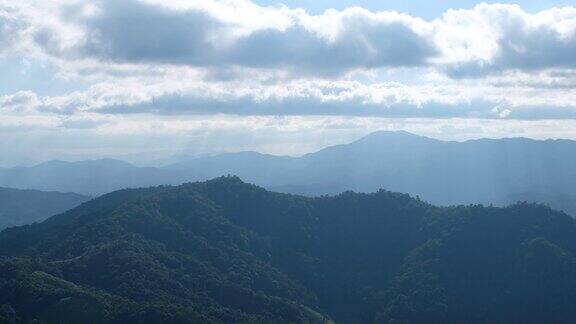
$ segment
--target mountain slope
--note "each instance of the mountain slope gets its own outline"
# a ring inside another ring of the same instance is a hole
[[[44,265],[33,269],[29,275],[49,273],[45,268],[54,268],[63,275],[58,279],[73,283],[88,291],[95,289],[97,293],[90,303],[92,308],[104,308],[110,301],[104,294],[120,300],[126,299],[121,308],[136,304],[158,314],[160,322],[169,321],[173,311],[183,315],[173,322],[267,322],[274,321],[291,322],[316,321],[318,315],[299,304],[312,298],[307,290],[267,263],[270,253],[268,243],[265,239],[233,224],[222,216],[222,209],[192,188],[184,186],[180,188],[159,188],[148,190],[129,190],[112,193],[38,225],[12,229],[3,232],[0,248],[5,255],[22,254],[45,260]],[[114,315],[106,320],[122,322],[121,318],[134,317],[145,320],[145,314],[126,314],[124,310],[115,307],[105,309]],[[42,317],[46,310],[40,307],[34,315]]]
[[[506,205],[521,200],[527,200],[545,203],[576,216],[576,210],[571,204],[560,202],[560,197],[576,198],[573,193],[576,189],[576,142],[567,140],[552,140],[540,141],[521,138],[472,140],[463,142],[449,142],[432,139],[404,132],[376,132],[352,143],[333,146],[298,158],[268,155],[251,152],[232,153],[194,159],[161,168],[140,168],[118,161],[102,160],[71,163],[53,162],[30,168],[0,169],[0,185],[21,188],[78,192],[83,194],[96,195],[123,188],[207,180],[214,177],[230,174],[241,176],[245,180],[276,191],[313,196],[336,193],[348,190],[371,192],[380,188],[417,195],[434,204],[445,205],[476,203]]]
[[[0,188],[0,230],[12,226],[18,226],[35,222],[42,221],[49,217],[63,212],[79,205],[89,199],[89,197],[71,193],[49,192],[45,192],[34,190],[21,190],[6,188]]]
[[[371,194],[344,193],[333,197],[310,198],[276,193],[244,183],[233,176],[179,186],[124,190],[108,194],[39,224],[5,230],[0,236],[0,300],[5,315],[27,320],[65,321],[90,316],[100,322],[136,321],[154,317],[154,322],[325,322],[331,318],[344,323],[472,323],[501,322],[514,323],[569,322],[576,317],[573,302],[576,295],[576,221],[564,214],[539,205],[519,204],[505,208],[475,206],[439,208],[402,194],[381,191]],[[35,295],[33,303],[23,296]]]

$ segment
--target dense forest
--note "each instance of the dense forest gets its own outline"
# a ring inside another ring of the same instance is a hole
[[[479,206],[436,207],[408,195],[381,190],[370,194],[347,192],[338,195],[313,198],[271,192],[233,177],[222,177],[210,181],[174,186],[121,190],[103,196],[38,224],[7,229],[0,233],[0,323],[216,323],[220,322],[301,323],[567,323],[576,317],[576,222],[571,217],[541,205],[520,203],[504,208]]]
[[[63,212],[77,206],[90,199],[90,197],[72,193],[46,192],[35,190],[22,190],[7,188],[0,188],[0,230],[12,226],[16,226],[28,224],[39,221],[42,221],[49,217]]]

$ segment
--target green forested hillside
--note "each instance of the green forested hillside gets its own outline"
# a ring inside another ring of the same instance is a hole
[[[225,177],[206,182],[179,186],[116,191],[39,224],[9,229],[0,234],[0,318],[12,322],[85,323],[162,323],[205,322],[320,323],[333,321],[345,323],[567,323],[576,318],[576,223],[571,217],[543,206],[521,203],[505,208],[474,206],[438,208],[403,194],[381,191],[371,194],[344,193],[333,197],[308,198],[270,192],[232,177]]]

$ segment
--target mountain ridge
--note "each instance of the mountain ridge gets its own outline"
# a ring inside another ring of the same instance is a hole
[[[345,192],[331,197],[309,197],[273,192],[231,176],[181,185],[121,190],[100,197],[42,223],[0,231],[0,302],[24,320],[39,319],[51,322],[91,318],[100,323],[136,322],[152,318],[157,322],[293,322],[326,323],[333,319],[338,322],[479,323],[502,320],[513,323],[561,322],[576,315],[572,306],[576,281],[576,221],[565,214],[540,205],[521,203],[504,208],[477,206],[437,207],[405,194],[382,190],[372,193]]]
[[[532,192],[528,198],[576,213],[570,205],[546,198],[551,194],[559,196],[573,195],[576,173],[571,166],[576,164],[576,141],[566,140],[537,140],[524,138],[486,139],[471,140],[460,142],[439,140],[402,131],[397,132],[379,131],[351,143],[332,146],[299,157],[279,156],[254,152],[242,152],[200,157],[161,167],[137,167],[109,161],[96,168],[97,160],[86,163],[79,162],[47,172],[34,168],[5,169],[0,171],[0,184],[9,187],[79,192],[84,194],[97,195],[123,188],[167,184],[173,185],[184,182],[205,180],[228,174],[233,174],[270,189],[309,195],[333,194],[348,190],[369,192],[383,187],[393,191],[406,192],[420,197],[435,204],[444,205],[476,203],[503,205],[513,202],[521,193]],[[111,167],[120,164],[124,167]]]
[[[0,230],[7,227],[24,225],[44,220],[49,217],[63,212],[79,205],[91,199],[90,197],[68,192],[68,193],[57,192],[51,191],[47,192],[36,190],[22,190],[10,188],[0,187]]]

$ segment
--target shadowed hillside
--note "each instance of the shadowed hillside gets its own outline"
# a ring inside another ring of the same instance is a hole
[[[543,206],[523,203],[504,208],[475,206],[436,207],[404,194],[381,191],[370,194],[347,192],[331,197],[310,198],[271,192],[233,177],[224,177],[201,183],[118,191],[101,197],[39,224],[9,229],[0,234],[0,294],[1,316],[26,321],[37,319],[49,322],[86,322],[118,323],[143,321],[163,323],[250,322],[325,322],[331,319],[344,323],[480,323],[493,322],[522,323],[563,322],[576,316],[573,301],[576,296],[576,223],[571,217]]]
[[[34,190],[21,190],[5,188],[0,188],[0,230],[12,226],[18,226],[28,224],[35,222],[42,221],[49,217],[63,212],[79,205],[89,199],[89,197],[71,193],[45,192]]]

